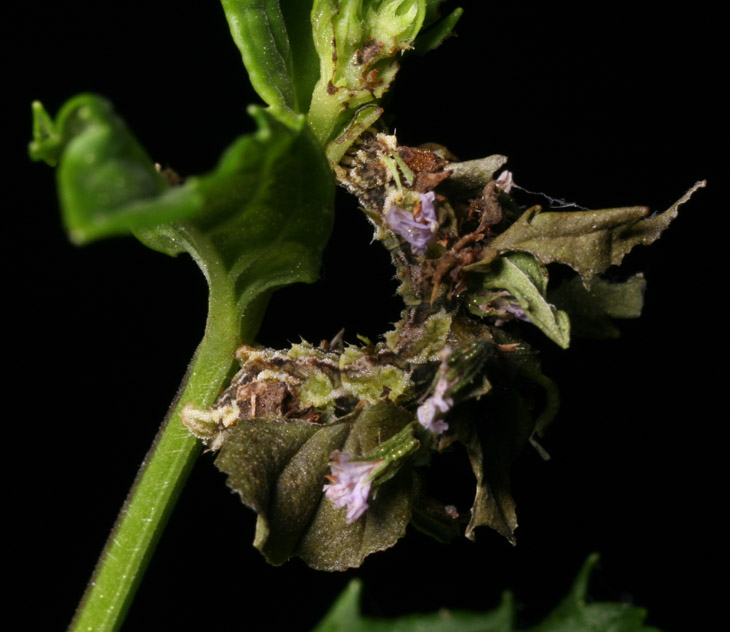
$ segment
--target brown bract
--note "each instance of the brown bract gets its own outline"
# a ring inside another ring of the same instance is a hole
[[[399,146],[397,150],[400,156],[406,164],[413,172],[415,176],[413,185],[416,191],[420,193],[424,193],[433,189],[450,176],[444,169],[449,163],[434,152],[428,149]]]

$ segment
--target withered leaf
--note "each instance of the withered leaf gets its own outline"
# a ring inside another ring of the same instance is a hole
[[[516,504],[511,494],[509,474],[512,463],[528,441],[534,429],[534,422],[523,399],[514,390],[500,394],[493,393],[494,405],[489,418],[477,424],[464,425],[460,430],[461,435],[459,439],[465,446],[477,482],[475,499],[471,512],[471,518],[465,532],[466,537],[473,540],[475,527],[490,526],[512,543],[516,543],[514,532],[517,527]]]
[[[405,468],[378,488],[376,497],[369,500],[369,508],[361,518],[349,525],[345,522],[345,509],[335,509],[322,493],[330,467],[330,455],[335,450],[347,451],[356,456],[364,455],[394,435],[413,420],[412,414],[386,400],[358,410],[325,426],[300,420],[264,419],[240,420],[215,461],[217,467],[228,475],[228,485],[239,494],[243,502],[259,514],[254,544],[271,564],[280,565],[296,554],[313,568],[323,570],[342,570],[360,565],[370,553],[388,548],[404,535],[411,513],[412,489],[410,468]]]
[[[640,244],[647,245],[653,242],[677,215],[679,206],[686,202],[697,189],[705,186],[705,181],[697,183],[665,212],[648,218],[649,208],[639,206],[589,211],[540,212],[538,206],[529,209],[503,233],[495,238],[489,245],[502,252],[517,251],[529,252],[544,264],[555,262],[567,264],[577,271],[586,283],[612,265],[617,265],[633,247]]]
[[[462,188],[468,190],[477,190],[482,188],[493,179],[494,175],[507,161],[507,157],[500,155],[493,155],[480,159],[451,163],[446,169],[450,175],[448,182],[453,185],[457,185]]]

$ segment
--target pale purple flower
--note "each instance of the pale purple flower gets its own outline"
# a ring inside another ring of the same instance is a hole
[[[386,223],[391,230],[408,241],[414,254],[424,254],[427,247],[435,238],[439,226],[434,205],[435,195],[432,190],[424,194],[419,193],[421,204],[421,212],[416,219],[412,213],[394,206],[388,211],[385,217]]]
[[[440,413],[446,411],[441,411],[430,396],[425,402],[419,406],[417,411],[418,421],[425,429],[434,434],[440,434],[449,430],[449,425],[440,417]]]
[[[443,419],[445,415],[453,406],[455,401],[450,397],[446,396],[448,389],[453,385],[445,378],[445,372],[449,369],[447,361],[452,351],[447,347],[441,352],[442,360],[439,370],[442,373],[437,382],[434,392],[417,410],[417,417],[420,424],[429,431],[435,434],[441,434],[447,430],[449,426]]]
[[[505,193],[509,193],[514,185],[513,176],[510,171],[504,170],[500,175],[495,182],[497,187]]]
[[[381,464],[381,460],[367,461],[359,461],[353,460],[353,455],[347,452],[334,451],[331,456],[331,474],[326,477],[332,482],[323,486],[323,492],[337,510],[347,506],[346,523],[351,524],[361,517],[368,507],[367,502],[372,482],[371,476],[374,470]]]

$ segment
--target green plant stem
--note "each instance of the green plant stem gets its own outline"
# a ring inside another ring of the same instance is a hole
[[[194,255],[207,277],[210,289],[209,310],[204,337],[190,364],[177,396],[142,465],[110,535],[70,627],[72,631],[109,632],[119,630],[149,561],[200,449],[200,443],[181,424],[180,413],[184,405],[190,401],[204,408],[212,404],[231,375],[235,350],[242,340],[252,340],[268,300],[268,294],[262,294],[247,303],[244,320],[241,320],[241,304],[236,302],[233,283],[220,260],[211,253],[204,238],[187,232],[182,238],[196,243],[197,251]]]
[[[333,135],[341,116],[343,110],[341,101],[326,92],[326,85],[320,81],[315,88],[313,93],[309,111],[307,115],[307,121],[310,128],[321,145],[325,147]]]

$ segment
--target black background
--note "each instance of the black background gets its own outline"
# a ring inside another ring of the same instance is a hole
[[[269,568],[252,546],[255,517],[228,491],[209,454],[200,459],[164,536],[124,627],[129,630],[311,628],[351,577],[365,578],[365,611],[384,616],[440,607],[479,609],[494,607],[503,589],[515,590],[521,622],[530,623],[557,602],[588,553],[603,554],[590,596],[630,601],[649,608],[649,622],[667,630],[712,629],[720,614],[719,585],[711,575],[726,552],[718,524],[723,497],[717,480],[724,453],[724,329],[727,318],[720,296],[727,290],[720,259],[727,210],[721,199],[725,186],[716,159],[722,140],[717,17],[696,2],[680,13],[622,2],[585,4],[581,10],[528,2],[470,3],[454,38],[425,58],[407,60],[388,108],[401,143],[442,142],[463,159],[503,152],[519,185],[592,208],[640,204],[662,211],[699,178],[710,179],[659,243],[628,256],[627,270],[644,272],[649,282],[644,317],[622,325],[624,337],[613,342],[578,342],[566,353],[543,341],[544,370],[562,385],[564,408],[545,442],[553,458],[547,464],[528,451],[516,462],[514,484],[520,524],[516,549],[484,529],[475,543],[437,544],[414,531],[393,549],[369,558],[361,569],[341,574],[316,573],[294,559],[281,568]],[[107,95],[155,160],[186,174],[208,171],[232,138],[253,128],[244,107],[256,101],[217,2],[131,2],[110,4],[60,1],[3,8],[5,99],[5,312],[10,382],[5,381],[6,522],[12,533],[7,555],[21,552],[21,564],[10,567],[28,629],[64,629],[125,495],[203,330],[206,292],[202,276],[188,258],[168,259],[128,239],[116,239],[79,249],[69,245],[60,226],[52,170],[26,160],[31,99],[41,99],[51,113],[78,91]],[[399,315],[386,254],[370,242],[370,229],[351,199],[339,193],[335,228],[318,285],[288,288],[274,297],[259,339],[270,346],[330,337],[344,325],[350,342],[358,332],[376,339]]]

